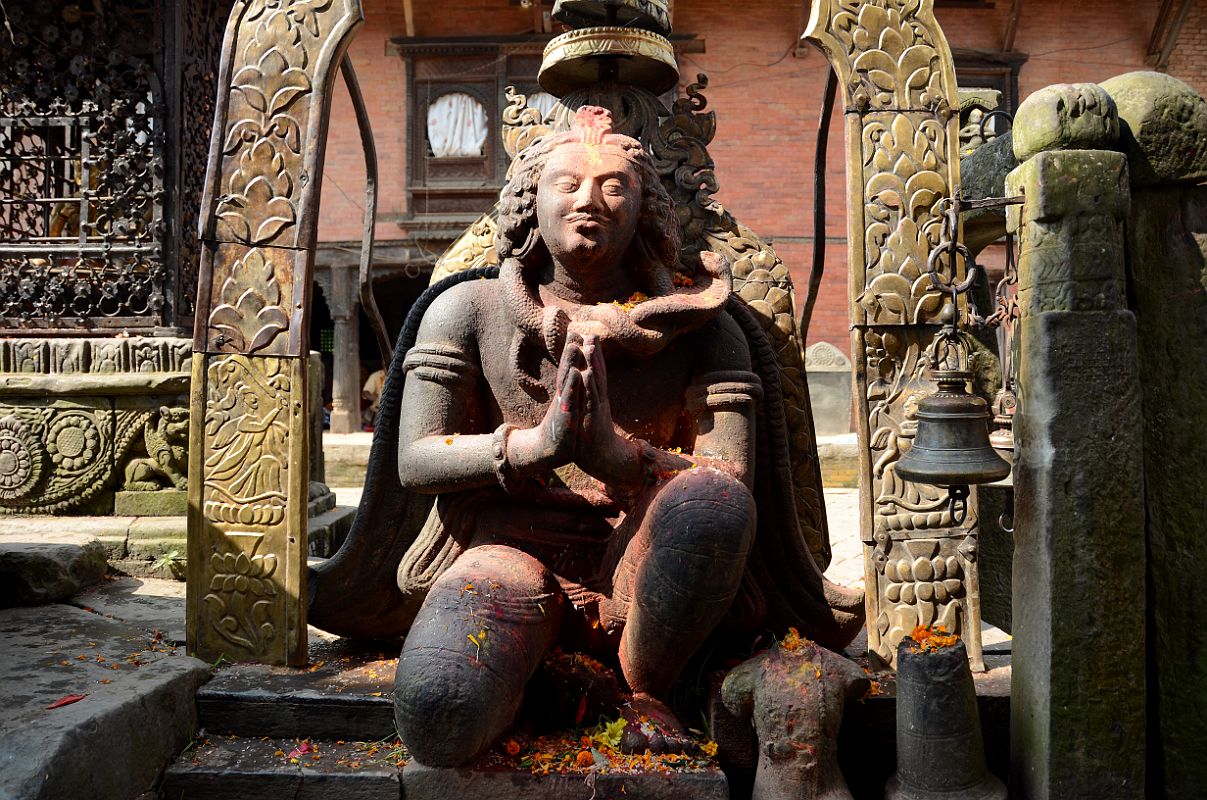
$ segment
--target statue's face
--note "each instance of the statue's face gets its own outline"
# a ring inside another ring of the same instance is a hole
[[[546,163],[538,185],[536,211],[542,238],[554,260],[569,269],[609,268],[618,265],[634,235],[641,206],[642,187],[639,174],[633,164],[612,147],[568,144],[557,148]]]

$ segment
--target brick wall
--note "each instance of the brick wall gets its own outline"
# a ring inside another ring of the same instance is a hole
[[[701,71],[709,74],[708,107],[718,113],[717,137],[711,147],[721,188],[715,197],[745,223],[772,242],[795,276],[800,304],[808,276],[812,244],[812,167],[819,104],[824,89],[826,62],[820,53],[793,54],[809,5],[778,0],[680,0],[675,5],[675,30],[703,37],[707,52],[685,55],[680,66],[685,83]],[[1126,0],[1025,2],[1014,48],[1030,56],[1020,72],[1020,97],[1055,82],[1100,81],[1126,71],[1144,68],[1145,50],[1159,4]],[[405,210],[406,151],[405,74],[401,59],[385,52],[388,39],[406,34],[401,0],[365,0],[366,24],[351,48],[371,113],[377,143],[381,181],[378,238],[384,241],[400,238],[396,220]],[[841,114],[837,114],[830,136],[827,215],[827,269],[811,329],[810,342],[826,340],[845,350],[849,345],[847,304],[845,164]],[[336,87],[319,235],[325,241],[360,239],[364,178],[360,145],[349,101],[342,87]],[[443,3],[415,2],[415,23],[418,36],[514,34],[532,30],[529,11],[501,0],[449,0]],[[1002,0],[991,10],[939,9],[939,17],[952,47],[1000,50],[1010,3]],[[1207,9],[1200,6],[1186,23],[1170,71],[1203,91],[1207,86]]]
[[[1207,6],[1200,2],[1194,5],[1181,30],[1169,64],[1169,73],[1185,81],[1202,95],[1207,96]]]

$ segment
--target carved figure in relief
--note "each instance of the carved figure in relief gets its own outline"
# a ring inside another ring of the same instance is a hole
[[[206,466],[206,515],[217,521],[247,524],[274,524],[283,518],[286,496],[288,418],[287,413],[289,381],[278,360],[270,359],[258,361],[269,374],[260,374],[242,357],[231,356],[212,365],[208,383],[210,396],[205,421],[208,456]]]
[[[692,275],[677,272],[679,240],[675,208],[638,141],[612,132],[608,111],[587,105],[578,111],[571,131],[548,137],[521,153],[501,197],[497,247],[502,263],[498,281],[464,280],[439,295],[425,312],[413,346],[406,354],[396,457],[402,487],[439,496],[423,530],[412,539],[397,573],[402,594],[420,600],[399,659],[394,707],[400,735],[420,763],[455,766],[475,758],[513,719],[528,681],[552,645],[590,653],[616,664],[631,691],[629,747],[685,748],[687,740],[664,698],[688,659],[727,616],[736,630],[766,621],[746,559],[757,548],[754,487],[757,413],[765,390],[752,362],[752,343],[731,297],[729,266],[706,252]],[[795,527],[773,526],[778,565],[797,564],[812,599],[803,613],[832,646],[842,646],[860,626],[861,596],[823,582]],[[796,516],[789,501],[767,514]]]
[[[175,488],[184,491],[187,487],[187,456],[189,421],[187,408],[161,406],[153,424],[151,419],[144,423],[143,434],[147,457],[134,458],[126,466],[124,488],[130,491],[155,491],[165,488]]]

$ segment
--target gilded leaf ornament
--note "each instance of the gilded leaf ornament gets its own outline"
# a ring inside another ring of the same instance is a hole
[[[281,288],[275,274],[274,264],[261,250],[252,249],[240,260],[235,263],[221,289],[220,296],[221,302],[210,315],[209,326],[218,331],[224,342],[238,352],[255,353],[270,345],[278,334],[288,329],[290,316],[281,303]]]

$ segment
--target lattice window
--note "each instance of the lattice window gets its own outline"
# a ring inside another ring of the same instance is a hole
[[[165,305],[164,222],[164,183],[165,121],[162,82],[163,0],[124,0],[75,5],[52,2],[6,4],[9,33],[0,34],[0,327],[31,332],[113,327],[147,328],[162,324]]]

